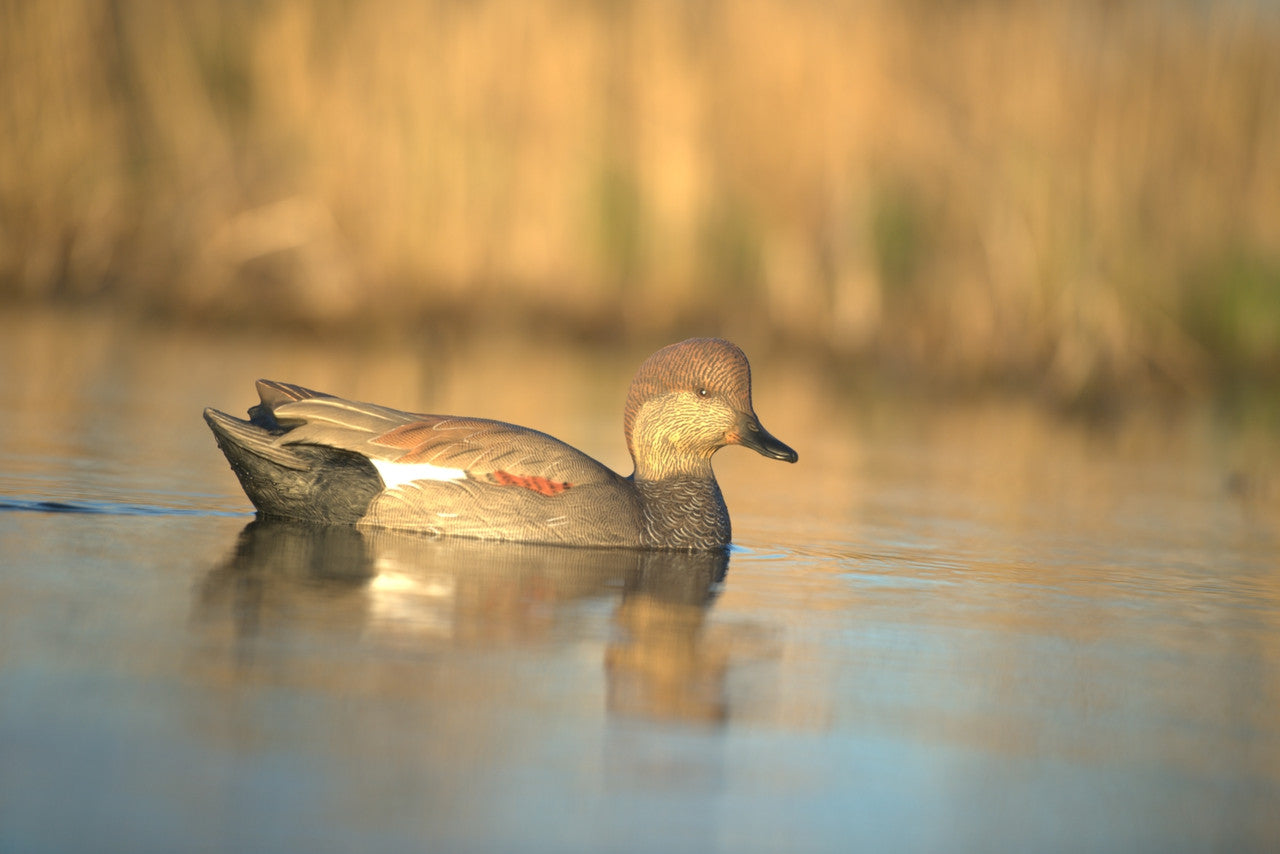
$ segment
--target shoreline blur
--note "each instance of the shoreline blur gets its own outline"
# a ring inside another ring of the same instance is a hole
[[[1280,14],[1254,3],[704,3],[424,3],[102,4],[57,0],[45,3],[0,2],[0,306],[92,307],[182,324],[404,337],[413,328],[531,329],[592,340],[651,340],[711,332],[942,387],[1031,389],[1058,404],[1092,406],[1136,397],[1199,397],[1280,380],[1280,159]]]

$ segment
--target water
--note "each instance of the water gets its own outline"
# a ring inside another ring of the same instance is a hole
[[[716,461],[735,525],[735,547],[727,559],[501,546],[256,522],[198,413],[205,404],[240,412],[251,402],[253,378],[265,375],[410,408],[496,416],[545,429],[622,468],[620,412],[627,379],[645,352],[591,355],[520,340],[498,344],[407,342],[366,350],[250,337],[191,337],[97,321],[20,317],[0,325],[0,851],[692,851],[1273,851],[1280,845],[1280,496],[1275,435],[1222,428],[1205,415],[1143,416],[1092,427],[1009,404],[923,407],[847,392],[782,356],[755,360],[756,406],[766,426],[802,454],[794,467],[729,448]]]

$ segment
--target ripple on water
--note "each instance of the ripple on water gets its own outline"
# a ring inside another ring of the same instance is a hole
[[[0,511],[70,514],[136,516],[187,516],[210,517],[241,517],[251,515],[243,511],[220,510],[202,506],[184,506],[172,504],[144,504],[97,500],[66,500],[39,498],[23,498],[5,497],[0,499]],[[191,496],[194,502],[202,496]]]

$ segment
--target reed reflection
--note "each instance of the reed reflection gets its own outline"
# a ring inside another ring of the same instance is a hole
[[[350,649],[371,648],[360,667],[404,669],[405,657],[386,655],[389,650],[426,653],[506,647],[555,650],[567,645],[600,644],[607,683],[604,692],[608,714],[715,723],[727,720],[726,677],[730,661],[724,644],[706,641],[705,623],[728,567],[728,554],[585,549],[433,538],[409,533],[323,526],[259,518],[245,526],[228,558],[208,573],[196,593],[196,620],[213,642],[212,662],[236,683],[283,679],[338,693],[352,689]],[[336,658],[309,679],[308,652]],[[617,601],[607,620],[592,619],[609,601]],[[279,657],[290,658],[286,676]]]

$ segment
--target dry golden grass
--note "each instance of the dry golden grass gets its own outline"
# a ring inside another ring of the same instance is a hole
[[[1252,3],[740,2],[437,2],[205,4],[0,0],[0,299],[105,301],[167,316],[234,321],[244,317],[330,326],[406,326],[437,318],[531,317],[573,328],[658,336],[693,329],[793,342],[950,381],[1035,382],[1064,400],[1140,384],[1192,389],[1226,377],[1280,375],[1280,16]]]

